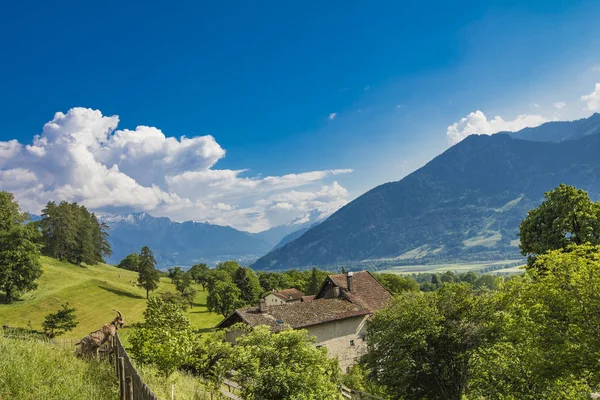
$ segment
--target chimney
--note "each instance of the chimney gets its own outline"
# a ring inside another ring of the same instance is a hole
[[[352,292],[353,290],[353,272],[347,272],[347,288],[349,292]]]
[[[261,298],[259,302],[259,312],[262,313],[266,312],[266,302],[264,298]]]

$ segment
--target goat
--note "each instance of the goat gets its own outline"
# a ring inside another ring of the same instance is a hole
[[[80,345],[79,354],[83,356],[89,356],[95,354],[102,345],[107,342],[111,343],[112,340],[115,335],[117,330],[124,325],[124,320],[120,311],[114,310],[119,315],[108,324],[103,325],[101,329],[91,332],[74,345]]]

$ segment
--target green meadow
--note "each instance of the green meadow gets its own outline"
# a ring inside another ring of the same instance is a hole
[[[11,304],[3,304],[4,299],[0,293],[0,325],[8,325],[12,327],[28,327],[41,331],[45,315],[58,310],[60,306],[66,302],[77,309],[76,314],[79,325],[72,331],[67,333],[62,337],[81,337],[111,321],[116,314],[113,309],[121,310],[127,324],[143,321],[143,315],[146,305],[145,291],[136,285],[137,273],[120,269],[104,264],[82,267],[60,261],[47,257],[42,257],[43,273],[38,282],[38,289],[27,293]],[[187,309],[187,315],[195,327],[204,329],[213,327],[223,318],[219,315],[208,311],[206,307],[206,292],[199,287],[193,308]],[[157,291],[151,292],[151,296],[164,292],[175,292],[175,287],[170,282],[170,278],[162,277]],[[127,337],[127,325],[120,334]]]

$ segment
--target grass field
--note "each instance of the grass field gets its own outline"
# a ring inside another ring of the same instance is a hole
[[[75,357],[72,350],[66,348],[56,347],[42,341],[30,339],[8,339],[0,335],[0,399],[41,400],[76,400],[83,399],[112,400],[118,398],[118,386],[113,367],[109,363],[92,361],[87,362]]]
[[[517,260],[505,260],[492,262],[472,263],[438,264],[416,265],[395,266],[384,270],[380,270],[376,272],[383,273],[406,274],[419,273],[433,273],[431,272],[442,273],[447,271],[464,272],[472,271],[476,272],[487,267],[494,266],[508,266],[522,260],[515,259]],[[510,271],[513,273],[519,273],[518,267],[510,267],[512,268],[501,269],[489,272],[490,273],[504,273]]]
[[[43,273],[38,282],[38,289],[23,295],[21,299],[14,301],[11,305],[0,304],[0,325],[6,325],[17,327],[29,327],[42,331],[41,325],[45,315],[58,310],[62,303],[68,302],[77,309],[76,314],[79,324],[72,332],[67,333],[63,337],[81,337],[111,321],[116,314],[112,309],[119,309],[123,314],[126,324],[143,321],[143,312],[146,306],[145,290],[136,287],[137,273],[102,264],[85,267],[81,267],[42,256]],[[188,309],[187,314],[193,325],[199,328],[213,328],[223,317],[208,311],[205,304],[207,293],[199,289],[193,308]],[[153,294],[176,290],[168,278],[161,278],[160,287]],[[127,327],[121,331],[121,336],[127,337]],[[0,293],[0,303],[5,301]]]

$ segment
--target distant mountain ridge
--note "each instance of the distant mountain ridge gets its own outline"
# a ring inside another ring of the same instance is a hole
[[[189,221],[183,222],[175,222],[165,217],[154,217],[144,212],[117,215],[104,215],[100,219],[109,225],[108,240],[114,254],[106,261],[115,265],[128,254],[139,251],[141,247],[147,245],[153,250],[158,266],[162,268],[175,265],[188,266],[201,262],[212,264],[229,259],[237,259],[245,263],[249,263],[270,250],[272,246],[254,235],[246,232],[240,231],[228,226],[222,226],[206,223]]]
[[[109,226],[108,237],[113,253],[106,261],[115,265],[128,254],[139,251],[142,246],[148,246],[153,250],[159,269],[176,265],[186,267],[202,261],[213,265],[218,262],[231,259],[236,259],[245,264],[251,263],[272,249],[286,236],[306,231],[309,227],[319,223],[333,212],[328,210],[312,210],[287,223],[259,233],[250,233],[227,226],[214,225],[206,222],[191,221],[179,222],[173,221],[166,217],[155,217],[145,212],[108,215],[103,215],[99,218]]]
[[[329,217],[290,242],[262,257],[253,264],[253,268],[267,270],[339,265],[354,266],[371,266],[449,261],[486,260],[520,257],[518,246],[518,226],[529,210],[541,202],[544,193],[562,183],[570,184],[587,190],[594,199],[600,198],[600,134],[600,114],[595,114],[588,118],[570,122],[552,122],[510,134],[472,135],[435,158],[423,167],[399,181],[380,185],[354,200]]]

